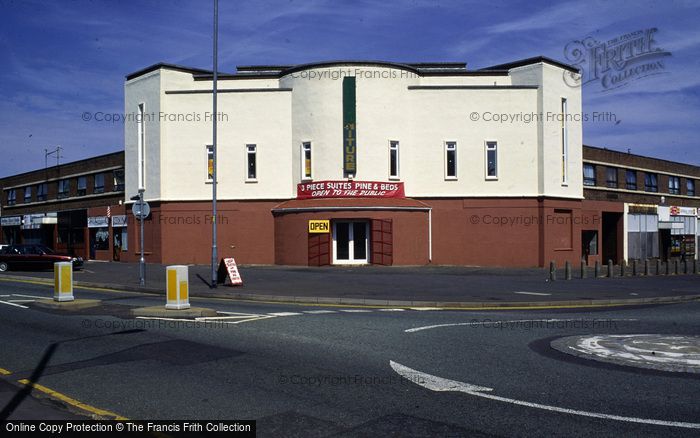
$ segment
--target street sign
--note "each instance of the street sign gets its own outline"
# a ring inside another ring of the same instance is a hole
[[[148,203],[144,201],[142,204],[139,202],[134,203],[132,208],[132,212],[136,219],[144,219],[148,217],[150,213],[150,207]]]

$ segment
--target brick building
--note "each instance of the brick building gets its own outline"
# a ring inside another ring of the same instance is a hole
[[[696,190],[696,184],[700,177],[700,167],[682,163],[648,157],[591,146],[583,146],[583,166],[584,210],[597,221],[582,230],[582,255],[590,260],[613,261],[655,258],[665,260],[677,258],[697,259],[698,211],[700,204],[700,195]]]
[[[7,244],[21,243],[42,244],[55,250],[88,259],[113,260],[120,258],[120,251],[127,249],[127,218],[123,204],[124,198],[124,153],[121,151],[6,177],[0,180],[1,197],[0,242]]]

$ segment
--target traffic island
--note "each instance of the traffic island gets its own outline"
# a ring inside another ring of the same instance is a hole
[[[36,307],[53,310],[73,311],[77,311],[89,308],[97,307],[101,305],[102,301],[95,299],[75,299],[71,301],[39,300],[32,304]]]
[[[135,308],[131,310],[131,315],[135,317],[147,317],[170,318],[176,319],[180,318],[185,319],[204,317],[215,317],[219,315],[215,309],[196,307],[191,307],[187,309],[167,309],[162,306],[153,306],[151,307]]]

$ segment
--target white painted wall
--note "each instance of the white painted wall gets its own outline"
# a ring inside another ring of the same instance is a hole
[[[276,79],[248,79],[219,81],[219,90],[289,88],[294,91],[219,93],[219,110],[227,117],[219,123],[219,195],[221,199],[284,199],[294,197],[297,183],[301,180],[301,143],[310,140],[313,148],[313,180],[343,180],[342,76],[357,74],[357,180],[387,181],[389,173],[389,140],[400,141],[400,180],[404,182],[407,195],[417,197],[442,196],[550,196],[582,198],[582,139],[580,122],[568,122],[569,150],[568,185],[561,184],[561,124],[555,120],[519,120],[502,122],[483,120],[487,114],[520,114],[559,113],[562,97],[568,98],[569,114],[581,114],[580,88],[570,88],[563,81],[563,70],[547,64],[536,64],[513,69],[510,76],[442,76],[422,77],[396,68],[380,66],[350,66],[312,68]],[[199,114],[199,119],[182,122],[154,122],[147,126],[148,160],[147,199],[178,200],[209,200],[212,186],[206,183],[206,145],[211,143],[211,121],[203,117],[211,111],[211,93],[173,94],[167,91],[206,90],[211,88],[211,81],[194,81],[190,73],[162,69],[127,82],[125,89],[126,111],[135,110],[138,102],[145,101],[147,108],[167,114]],[[125,133],[127,193],[135,192],[136,123],[126,122]],[[457,141],[458,179],[445,180],[444,141]],[[487,180],[485,173],[485,144],[486,140],[498,142],[498,180]],[[257,145],[258,183],[245,182],[245,146],[248,142]],[[464,85],[489,86],[519,85],[538,86],[534,89],[408,89],[412,86]],[[472,120],[471,113],[478,113],[478,120]]]

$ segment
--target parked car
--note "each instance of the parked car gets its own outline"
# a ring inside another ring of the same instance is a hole
[[[43,245],[29,244],[23,245],[10,245],[6,246],[0,250],[0,272],[4,272],[10,269],[17,270],[22,269],[31,270],[52,269],[55,262],[72,262],[74,271],[80,269],[83,265],[83,259],[80,257],[73,257],[68,255],[55,253],[53,250]]]

